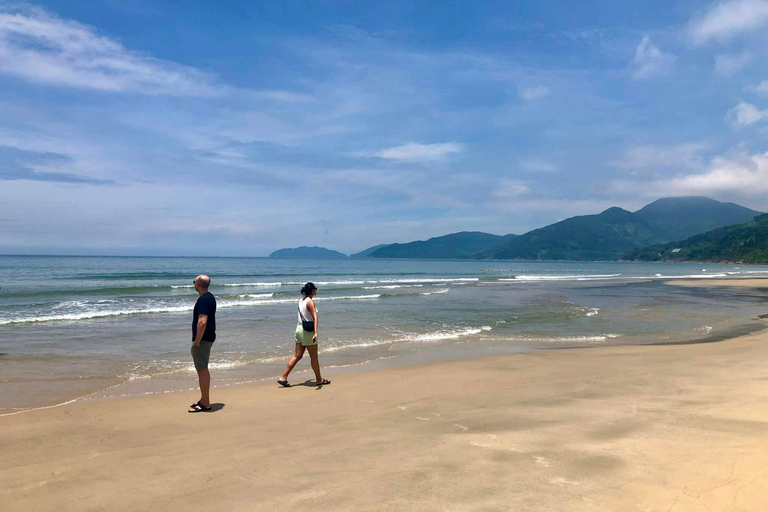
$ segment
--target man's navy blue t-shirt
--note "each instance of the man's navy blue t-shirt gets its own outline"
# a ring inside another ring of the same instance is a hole
[[[192,341],[196,340],[197,332],[197,326],[199,315],[203,314],[208,316],[205,332],[202,337],[202,341],[214,342],[216,338],[216,323],[215,319],[216,305],[216,301],[213,295],[209,292],[205,292],[198,298],[194,308],[193,314]]]

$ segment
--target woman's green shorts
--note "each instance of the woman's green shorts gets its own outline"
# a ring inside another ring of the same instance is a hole
[[[317,341],[313,339],[314,335],[314,331],[305,331],[302,325],[298,324],[296,328],[295,335],[295,339],[296,343],[300,343],[304,346],[310,346],[317,345]]]

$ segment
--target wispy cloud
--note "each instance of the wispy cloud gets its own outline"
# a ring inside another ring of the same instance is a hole
[[[519,180],[504,179],[499,182],[495,190],[491,192],[487,205],[494,210],[507,213],[513,213],[534,212],[556,214],[555,218],[559,220],[573,215],[594,214],[612,206],[617,206],[613,200],[593,199],[579,199],[548,197]]]
[[[519,167],[523,170],[527,172],[536,173],[552,173],[556,172],[560,170],[559,166],[552,163],[544,160],[534,159],[528,159],[520,162]]]
[[[646,80],[669,72],[672,68],[676,58],[670,53],[663,52],[655,45],[651,42],[650,37],[645,35],[636,49],[634,60],[634,66],[633,77],[638,80]]]
[[[71,20],[61,19],[37,7],[12,8],[0,5],[0,71],[35,83],[116,92],[128,92],[151,95],[196,96],[213,96],[221,92],[212,77],[193,68],[157,59],[131,51],[112,39],[98,34],[95,29]]]
[[[103,185],[115,183],[110,180],[99,179],[72,173],[60,172],[57,168],[71,163],[71,159],[65,155],[49,152],[38,152],[22,150],[14,147],[0,146],[0,181],[16,181],[20,180]]]
[[[373,156],[389,160],[405,162],[431,162],[443,160],[452,154],[460,153],[464,151],[464,144],[450,142],[452,143],[440,143],[430,144],[410,143],[399,146],[392,147],[372,152],[358,153],[359,156]]]
[[[749,125],[768,119],[768,110],[761,110],[752,104],[744,102],[740,102],[737,106],[730,110],[726,115],[726,120],[731,124],[735,126],[744,126]]]
[[[699,168],[703,166],[701,152],[706,149],[706,145],[702,143],[686,143],[670,146],[646,145],[632,147],[627,149],[620,159],[613,162],[614,166],[635,171],[645,170],[654,171],[663,168]]]
[[[715,72],[722,76],[728,77],[732,76],[747,66],[752,60],[752,54],[746,51],[739,54],[720,54],[715,57]]]
[[[762,95],[768,96],[768,80],[764,80],[757,85],[753,87],[749,88],[751,90]]]
[[[535,87],[524,87],[519,90],[519,97],[525,101],[529,101],[539,99],[547,96],[550,92],[548,87],[544,86],[537,86]]]
[[[716,3],[702,16],[691,22],[688,29],[690,38],[694,44],[700,45],[715,41],[726,41],[742,33],[754,31],[768,24],[768,1],[762,0],[732,0]]]
[[[528,196],[531,194],[531,190],[529,186],[513,180],[503,180],[497,189],[492,192],[492,196],[494,200],[505,201],[513,200]]]

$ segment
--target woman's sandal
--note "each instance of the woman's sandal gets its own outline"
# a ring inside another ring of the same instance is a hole
[[[278,383],[279,384],[284,387],[291,387],[287,380],[283,381],[278,379],[277,381]]]
[[[189,413],[206,412],[210,411],[213,409],[210,407],[206,407],[199,402],[190,407]]]
[[[316,385],[319,385],[317,386],[330,385],[331,383],[331,381],[326,379],[324,379]]]

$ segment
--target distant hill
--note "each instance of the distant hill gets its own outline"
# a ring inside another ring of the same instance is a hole
[[[474,256],[483,259],[537,259],[560,260],[615,260],[634,248],[643,247],[654,244],[664,244],[673,240],[681,233],[690,236],[705,230],[724,226],[734,222],[744,222],[761,213],[730,203],[725,203],[702,197],[663,198],[634,213],[616,207],[610,208],[599,214],[574,217],[524,234],[488,251],[482,252]]]
[[[648,261],[736,261],[748,263],[768,263],[768,214],[763,214],[746,223],[723,227],[677,242],[635,249],[625,254],[622,259]]]
[[[554,224],[525,233],[497,247],[476,255],[482,259],[538,259],[561,260],[611,260],[616,259],[625,252],[633,248],[667,240],[658,237],[652,228],[643,220],[636,217],[630,212],[617,207],[613,207],[599,214],[573,217]]]
[[[516,235],[508,235],[502,236],[479,232],[461,232],[428,239],[424,241],[418,241],[407,243],[401,243],[390,244],[371,252],[367,257],[372,258],[402,258],[425,259],[453,259],[466,258],[476,253],[487,250],[514,238]]]
[[[663,198],[653,202],[634,213],[653,228],[657,235],[670,241],[677,240],[682,240],[720,227],[747,222],[762,213],[733,203],[724,203],[705,197],[692,196],[688,197]]]
[[[355,253],[349,256],[351,258],[357,259],[361,258],[365,258],[369,256],[373,252],[379,249],[387,246],[389,244],[380,244],[366,249],[357,253]]]
[[[297,248],[288,248],[277,250],[269,255],[270,258],[285,259],[348,259],[345,254],[332,250],[317,246],[313,247],[302,246]]]

